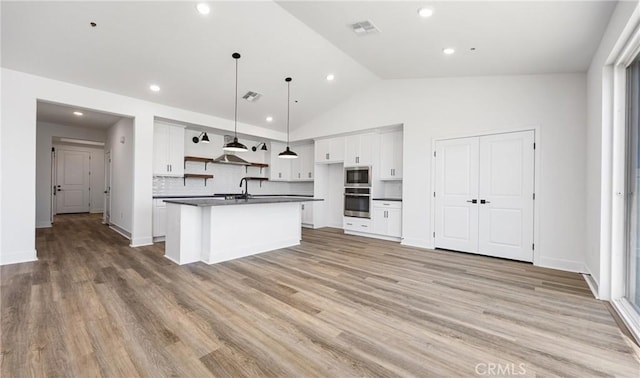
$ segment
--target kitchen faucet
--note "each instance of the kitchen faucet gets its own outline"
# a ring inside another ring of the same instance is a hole
[[[249,180],[245,177],[243,177],[240,181],[239,187],[243,187],[242,186],[244,180],[245,186],[245,190],[243,194],[242,193],[242,198],[247,199],[251,196],[249,194],[248,191],[248,184]]]

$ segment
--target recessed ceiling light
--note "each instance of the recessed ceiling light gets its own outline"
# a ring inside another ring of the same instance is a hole
[[[443,51],[444,54],[449,55],[453,54],[455,53],[455,49],[453,48],[444,48]]]
[[[326,76],[326,80],[329,81],[333,81],[335,78],[334,74],[329,74]]]
[[[82,116],[83,114],[82,112],[78,111],[74,111],[73,114],[77,116]]]
[[[425,18],[431,17],[433,14],[433,9],[424,7],[418,10],[418,13],[420,17]]]
[[[160,87],[157,85],[153,84],[149,86],[149,88],[151,91],[158,92],[160,91]]]
[[[266,116],[266,120],[267,122],[271,122],[273,121],[273,117],[269,116],[267,118]]]
[[[210,8],[208,4],[204,3],[198,3],[196,7],[199,13],[205,15],[209,14],[210,12]]]

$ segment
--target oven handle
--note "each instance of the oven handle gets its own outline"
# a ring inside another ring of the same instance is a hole
[[[345,193],[344,196],[348,196],[365,197],[370,197],[370,194],[355,194]]]

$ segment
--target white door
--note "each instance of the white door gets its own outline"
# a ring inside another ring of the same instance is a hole
[[[59,150],[57,158],[57,183],[56,187],[57,193],[57,202],[56,213],[72,213],[89,212],[90,204],[90,178],[89,174],[90,170],[90,152]]]
[[[110,220],[111,202],[110,198],[111,182],[112,171],[111,158],[111,151],[106,151],[104,165],[105,163],[105,178],[104,199],[104,203],[103,224],[110,224]]]
[[[436,142],[436,170],[435,247],[531,262],[533,257],[534,151],[534,131],[527,131],[448,140]]]
[[[436,142],[436,202],[435,215],[436,219],[435,236],[435,247],[477,253],[478,249],[478,187],[479,171],[478,158],[479,141],[477,137],[440,141]]]
[[[533,148],[534,138],[533,130],[525,132],[511,133],[484,136],[480,138],[479,225],[479,253],[493,256],[525,261],[533,262],[533,234],[534,152]]]

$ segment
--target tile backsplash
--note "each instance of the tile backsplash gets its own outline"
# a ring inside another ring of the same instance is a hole
[[[262,174],[259,168],[219,164],[207,164],[207,170],[202,162],[186,162],[185,173],[213,174],[215,178],[207,180],[205,185],[204,179],[196,178],[186,178],[186,184],[183,178],[153,176],[153,195],[210,195],[218,193],[241,193],[245,188],[239,186],[241,178],[248,176],[266,177],[268,169],[263,169]],[[313,182],[287,182],[265,181],[249,181],[249,194],[290,194],[313,195]]]

